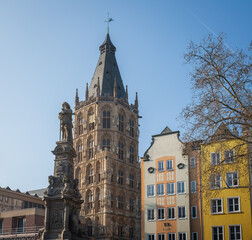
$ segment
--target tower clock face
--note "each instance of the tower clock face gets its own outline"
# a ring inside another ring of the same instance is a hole
[[[153,173],[154,172],[154,168],[153,167],[149,167],[148,170],[149,173]]]

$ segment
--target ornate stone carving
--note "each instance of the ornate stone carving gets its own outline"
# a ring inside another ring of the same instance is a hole
[[[72,127],[73,129],[72,120],[72,110],[70,109],[70,105],[66,102],[65,101],[62,105],[62,110],[59,114],[60,124],[61,136],[61,140],[64,140],[72,143],[73,140],[72,135]]]

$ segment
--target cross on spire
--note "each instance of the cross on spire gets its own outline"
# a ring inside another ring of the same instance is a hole
[[[109,17],[109,12],[108,15],[107,20],[104,21],[107,22],[107,33],[109,33],[109,23],[115,20]]]

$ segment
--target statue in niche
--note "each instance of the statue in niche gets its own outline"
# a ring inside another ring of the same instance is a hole
[[[61,140],[70,142],[71,143],[73,142],[72,133],[73,124],[72,123],[72,111],[69,104],[66,102],[65,101],[62,105],[62,111],[59,113],[60,125]]]
[[[48,179],[49,185],[44,193],[49,196],[53,195],[53,190],[55,186],[54,187],[55,183],[55,177],[53,176],[49,176]]]

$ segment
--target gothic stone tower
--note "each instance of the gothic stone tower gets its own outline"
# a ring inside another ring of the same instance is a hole
[[[136,94],[135,104],[128,104],[128,91],[126,85],[126,92],[123,84],[115,56],[116,47],[111,42],[109,34],[107,34],[104,42],[100,47],[100,56],[90,86],[86,88],[86,97],[85,101],[79,101],[78,89],[76,93],[75,106],[74,135],[74,144],[77,154],[74,164],[75,177],[79,179],[79,188],[84,203],[81,210],[81,214],[85,220],[86,230],[86,235],[92,239],[140,239],[140,167],[138,159],[138,139],[139,135],[138,124],[138,102]]]

